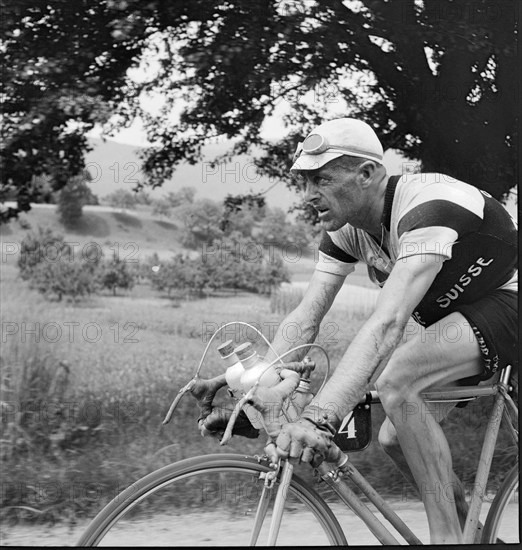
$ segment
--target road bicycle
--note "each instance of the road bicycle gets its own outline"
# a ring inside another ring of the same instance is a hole
[[[98,513],[78,541],[77,546],[111,545],[132,546],[138,534],[149,533],[150,546],[224,545],[335,545],[360,544],[365,536],[368,544],[423,544],[394,509],[370,484],[349,459],[350,452],[367,447],[371,438],[371,404],[380,402],[377,393],[372,390],[344,423],[334,440],[329,457],[314,470],[319,484],[310,482],[294,472],[294,460],[282,460],[276,465],[270,464],[267,456],[220,453],[190,458],[168,465],[140,479],[118,495]],[[494,402],[489,416],[463,533],[463,543],[520,543],[518,520],[518,409],[513,396],[514,390],[511,367],[507,367],[489,385],[431,389],[422,395],[426,402],[466,402],[494,395]],[[486,514],[483,507],[490,468],[502,419],[506,422],[517,452],[514,462],[497,491]],[[224,382],[224,375],[206,381],[198,375],[210,345],[209,341],[194,378],[178,392],[164,422],[168,421],[183,395],[190,393],[207,406]],[[284,355],[270,363],[299,374],[299,384],[309,379],[315,363],[306,358],[301,362],[283,363]],[[245,403],[251,403],[257,389],[255,385],[237,404],[220,442],[230,439],[237,414]],[[329,371],[328,353],[316,343],[292,349],[314,346],[324,352],[327,362],[326,382]],[[369,535],[362,535],[359,526],[365,525]],[[297,385],[285,401],[295,398]],[[363,520],[354,528],[354,516]],[[348,533],[341,527],[350,524]]]

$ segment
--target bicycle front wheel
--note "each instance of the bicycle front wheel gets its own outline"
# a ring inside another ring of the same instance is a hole
[[[520,543],[519,520],[519,473],[517,464],[511,469],[494,499],[486,519],[481,542],[483,543],[492,544],[499,542],[510,543]]]
[[[96,516],[78,542],[76,546],[235,546],[252,544],[252,536],[260,546],[266,544],[278,482],[271,488],[265,488],[264,474],[271,471],[266,464],[258,462],[255,458],[232,454],[216,454],[188,459],[167,466],[148,475],[135,483],[117,496]],[[277,545],[347,545],[341,526],[324,500],[298,477],[294,475],[290,485]],[[258,534],[252,535],[259,514],[265,518]],[[261,500],[266,506],[258,506]]]

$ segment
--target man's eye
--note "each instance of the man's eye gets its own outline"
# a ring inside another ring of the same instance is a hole
[[[330,179],[324,176],[316,176],[314,179],[314,183],[317,185],[323,185],[327,183],[328,183],[329,180]]]

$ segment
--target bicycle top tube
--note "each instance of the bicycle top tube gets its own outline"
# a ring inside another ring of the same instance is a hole
[[[484,386],[462,386],[433,388],[422,393],[423,398],[427,401],[464,401],[494,395],[499,392],[498,386],[496,384]],[[366,393],[365,399],[360,402],[360,404],[376,404],[380,403],[380,398],[376,389]]]

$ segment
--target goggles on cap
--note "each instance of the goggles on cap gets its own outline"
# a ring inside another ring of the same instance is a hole
[[[368,158],[374,158],[377,160],[377,155],[371,153],[358,148],[359,147],[350,147],[350,148],[340,145],[330,144],[326,138],[319,134],[311,134],[302,142],[298,143],[296,150],[293,157],[293,162],[295,162],[303,152],[309,155],[318,155],[330,150],[333,152],[337,152],[349,155],[364,155]]]

